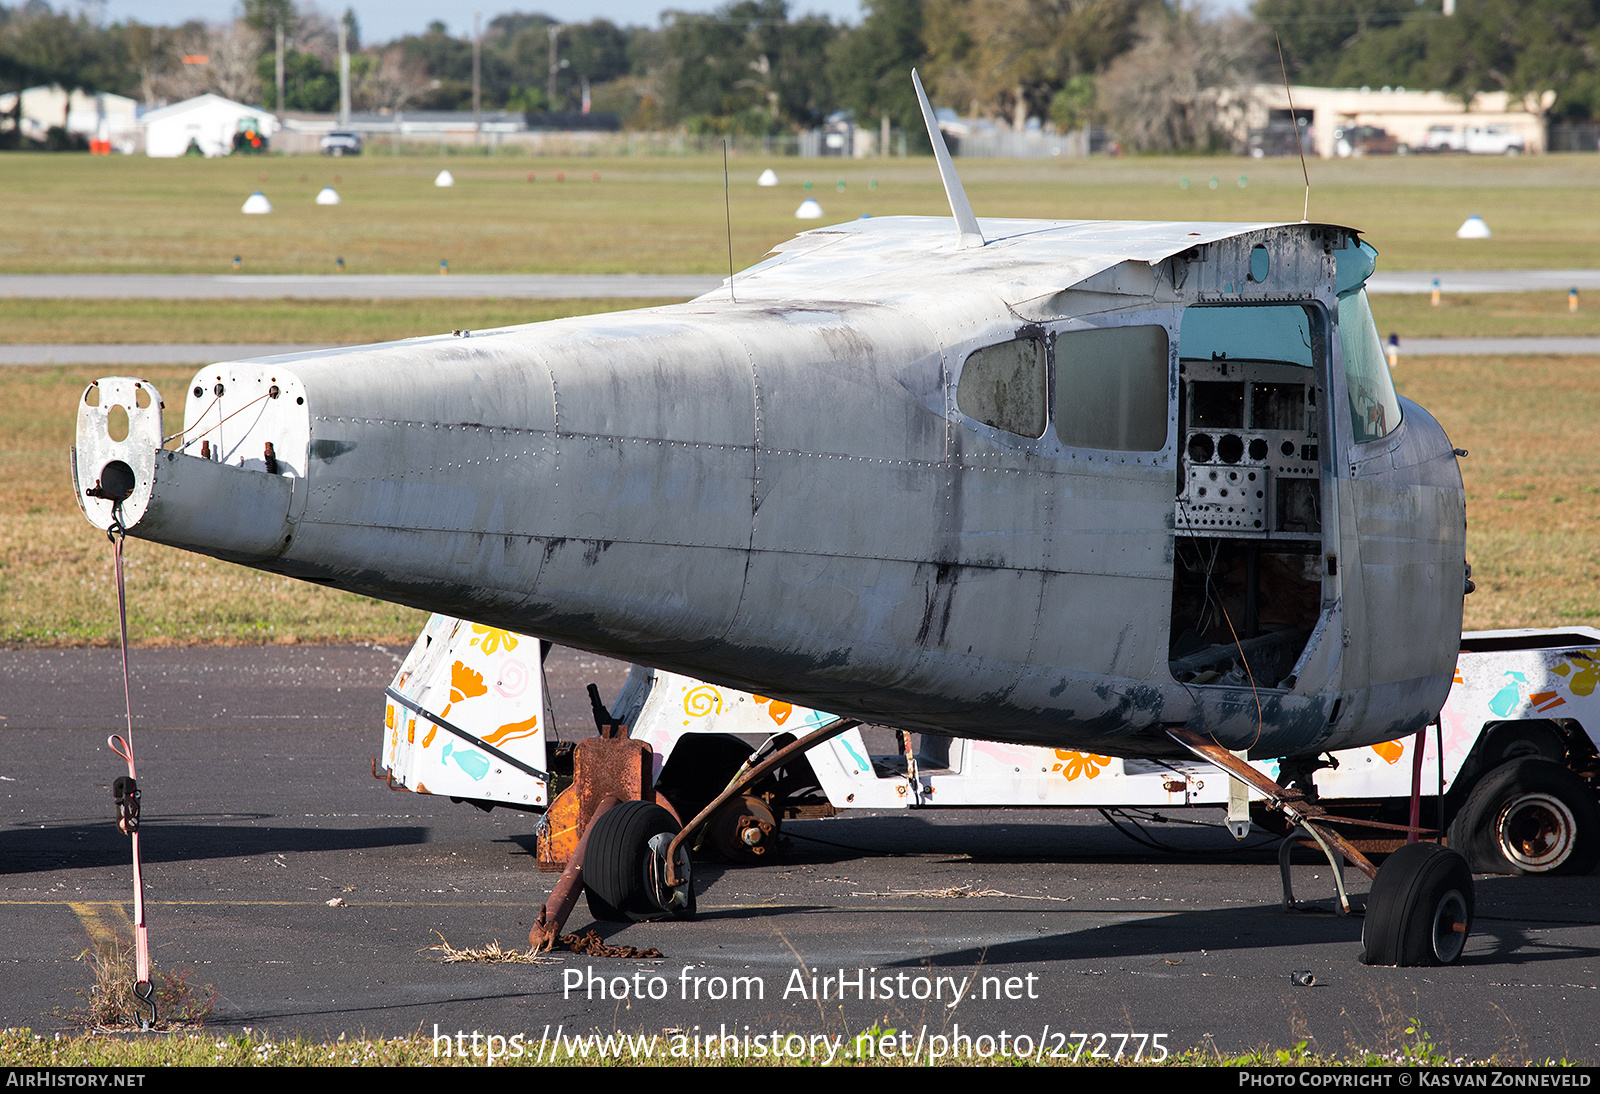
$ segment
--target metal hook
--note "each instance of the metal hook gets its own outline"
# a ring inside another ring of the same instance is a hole
[[[113,503],[112,517],[106,531],[108,541],[114,543],[119,539],[126,539],[126,528],[122,520],[122,499],[115,499]]]
[[[134,995],[146,1004],[150,1009],[150,1017],[148,1021],[140,1019],[141,1028],[147,1031],[154,1027],[158,1019],[157,1008],[153,998],[154,994],[153,984],[147,980],[136,982],[134,986]],[[141,985],[144,990],[140,991]]]

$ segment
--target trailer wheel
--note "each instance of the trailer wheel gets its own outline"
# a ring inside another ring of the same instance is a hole
[[[1364,925],[1362,964],[1406,967],[1451,965],[1461,957],[1469,933],[1474,907],[1473,882],[1466,860],[1458,853],[1428,842],[1405,845],[1388,857],[1379,870],[1369,894]]]
[[[656,867],[651,845],[652,837],[675,834],[680,828],[669,812],[657,804],[639,801],[626,801],[612,807],[593,824],[585,854],[583,877],[588,908],[596,920],[615,922],[637,922],[672,916],[685,916],[693,913],[692,882],[685,886],[688,892],[687,907],[664,908],[655,901],[652,874]]]
[[[1600,807],[1583,780],[1563,766],[1537,757],[1519,757],[1492,770],[1475,785],[1449,829],[1449,843],[1464,854],[1475,872],[1510,874],[1588,874],[1600,858]]]

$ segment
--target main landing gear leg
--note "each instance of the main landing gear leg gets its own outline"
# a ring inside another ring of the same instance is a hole
[[[1342,910],[1350,910],[1342,882],[1342,855],[1372,880],[1363,927],[1363,963],[1371,965],[1451,965],[1461,958],[1470,929],[1474,905],[1471,872],[1460,853],[1429,843],[1409,843],[1389,856],[1380,869],[1328,825],[1341,821],[1295,791],[1284,788],[1212,740],[1182,727],[1167,727],[1167,735],[1197,757],[1219,767],[1265,796],[1267,807],[1279,810],[1323,849],[1334,871]],[[1284,868],[1286,906],[1293,900]]]

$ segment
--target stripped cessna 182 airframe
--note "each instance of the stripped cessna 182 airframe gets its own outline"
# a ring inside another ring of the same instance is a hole
[[[1396,397],[1364,291],[1376,253],[1351,229],[1332,225],[977,220],[917,86],[954,218],[879,217],[803,233],[715,292],[682,305],[207,366],[188,387],[181,433],[166,437],[159,393],[130,377],[98,380],[81,402],[73,471],[80,504],[95,525],[225,559],[904,730],[1128,756],[1199,754],[1247,781],[1261,777],[1225,750],[1287,759],[1283,772],[1306,781],[1320,753],[1412,734],[1437,716],[1451,686],[1466,588],[1464,494],[1452,444],[1424,409]],[[1369,960],[1456,960],[1471,920],[1471,879],[1461,858],[1427,846],[1394,876]],[[643,842],[636,848],[663,912],[693,910],[686,853]],[[1300,821],[1296,796],[1268,781],[1258,788]],[[567,830],[589,832],[594,790]],[[608,867],[631,896],[633,860]],[[1337,838],[1307,825],[1332,858]]]

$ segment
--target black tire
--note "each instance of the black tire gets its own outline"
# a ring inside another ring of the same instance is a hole
[[[595,822],[589,834],[584,860],[583,877],[588,908],[596,920],[608,922],[636,922],[665,917],[668,913],[657,905],[652,896],[649,838],[662,833],[676,833],[679,827],[668,811],[656,804],[639,801],[626,801],[612,807]]]
[[[1600,859],[1600,807],[1584,781],[1566,767],[1542,758],[1519,757],[1489,771],[1472,789],[1449,829],[1449,844],[1465,856],[1474,872],[1506,874],[1588,874]]]
[[[1474,908],[1472,876],[1465,859],[1459,853],[1428,842],[1405,845],[1385,859],[1369,892],[1362,935],[1363,943],[1362,964],[1410,967],[1449,965],[1459,960],[1469,935]]]

